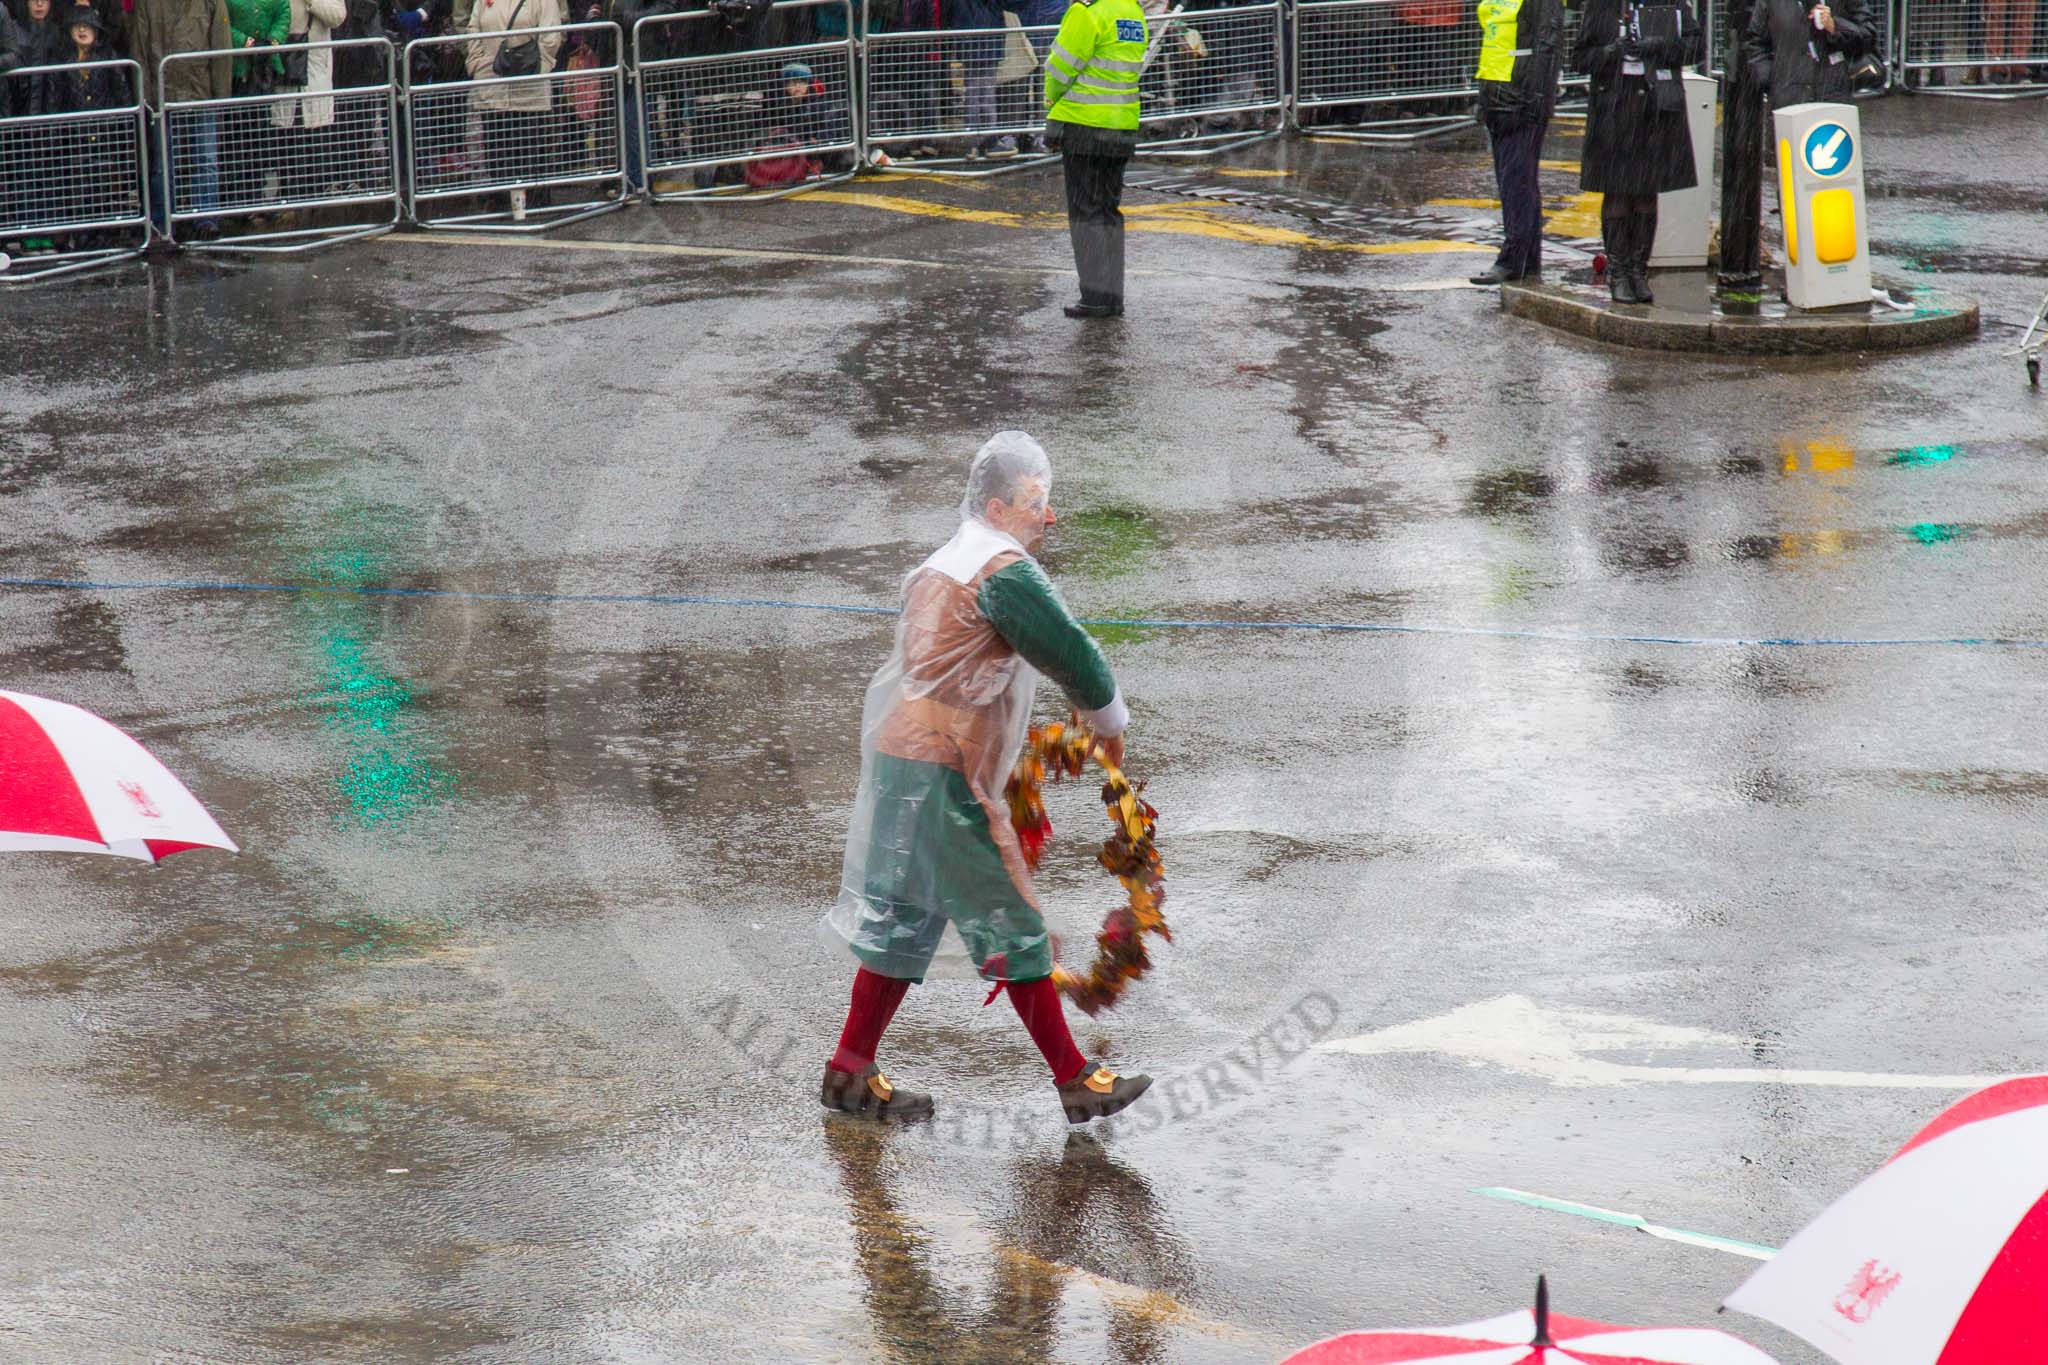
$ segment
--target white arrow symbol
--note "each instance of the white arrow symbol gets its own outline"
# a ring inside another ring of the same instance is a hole
[[[1848,136],[1846,129],[1838,126],[1835,130],[1833,137],[1815,150],[1811,158],[1815,171],[1823,173],[1835,170],[1838,157]]]
[[[1449,1013],[1355,1037],[1326,1040],[1316,1045],[1318,1050],[1365,1055],[1416,1053],[1448,1056],[1474,1066],[1489,1065],[1563,1086],[1624,1086],[1647,1083],[1710,1084],[1762,1084],[1849,1087],[1971,1090],[2006,1078],[1998,1075],[1939,1075],[1784,1069],[1767,1066],[1715,1067],[1652,1065],[1641,1059],[1663,1054],[1737,1049],[1743,1045],[1736,1037],[1629,1016],[1541,1006],[1524,996],[1510,995],[1461,1007]],[[1626,1060],[1597,1055],[1618,1053]]]

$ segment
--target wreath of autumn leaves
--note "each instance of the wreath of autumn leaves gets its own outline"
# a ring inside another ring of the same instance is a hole
[[[1151,964],[1143,935],[1151,933],[1173,941],[1162,911],[1165,894],[1160,856],[1153,839],[1158,812],[1140,796],[1144,784],[1134,784],[1101,753],[1094,736],[1076,717],[1066,724],[1033,726],[1004,792],[1027,865],[1036,870],[1052,829],[1041,797],[1045,782],[1080,776],[1091,758],[1101,767],[1106,779],[1100,795],[1114,830],[1097,851],[1097,861],[1126,888],[1127,902],[1108,913],[1096,938],[1097,953],[1084,972],[1076,973],[1055,967],[1054,985],[1091,1017],[1117,1002],[1128,984],[1142,976]]]

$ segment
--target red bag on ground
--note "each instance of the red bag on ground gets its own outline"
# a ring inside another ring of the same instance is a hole
[[[757,189],[779,188],[800,183],[822,172],[823,164],[814,158],[790,152],[785,154],[764,157],[745,163],[745,176],[748,186]]]

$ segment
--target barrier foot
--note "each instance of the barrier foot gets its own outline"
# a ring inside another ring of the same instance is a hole
[[[2048,85],[2033,84],[2025,85],[1977,87],[1915,85],[1901,81],[1888,86],[1887,89],[1895,88],[1908,94],[1993,101],[2011,101],[2048,98]]]
[[[391,232],[398,226],[397,219],[380,223],[350,228],[323,228],[295,229],[230,238],[219,238],[208,241],[177,244],[181,250],[212,254],[284,255],[304,253],[346,243],[368,239]]]
[[[1135,153],[1138,157],[1152,159],[1196,159],[1234,151],[1280,137],[1286,129],[1282,126],[1269,129],[1240,130],[1225,134],[1208,135],[1219,140],[1211,141],[1206,137],[1141,144]]]
[[[885,172],[911,173],[954,178],[983,178],[1056,165],[1060,159],[1059,153],[1054,151],[1040,154],[1018,154],[998,160],[970,160],[964,157],[927,158],[915,160],[893,160],[888,167],[873,168]]]
[[[22,287],[76,275],[84,272],[143,258],[146,248],[136,246],[11,258],[6,269],[0,271],[0,287]]]
[[[414,214],[416,225],[425,230],[452,230],[510,235],[527,235],[543,233],[623,209],[633,202],[632,194],[622,194],[619,198],[569,206],[550,206],[530,211],[524,220],[513,220],[509,209],[427,220]]]
[[[1480,127],[1477,121],[1471,114],[1433,116],[1400,124],[1387,124],[1376,127],[1365,125],[1314,126],[1296,129],[1303,138],[1351,141],[1381,145],[1401,145],[1428,140]]]

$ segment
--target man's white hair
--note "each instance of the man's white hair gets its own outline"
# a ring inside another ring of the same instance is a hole
[[[1041,482],[1049,496],[1052,474],[1049,457],[1034,438],[1019,429],[997,432],[977,451],[971,462],[961,510],[963,519],[979,519],[991,499],[1010,504],[1023,484],[1033,480]]]

